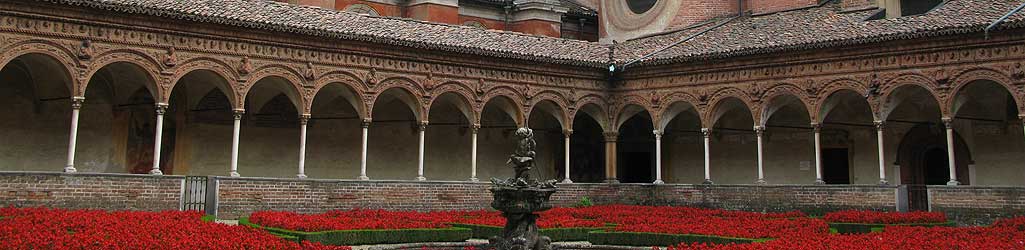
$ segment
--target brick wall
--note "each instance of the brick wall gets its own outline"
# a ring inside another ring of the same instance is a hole
[[[818,4],[818,0],[754,0],[750,1],[745,1],[746,6],[751,12],[755,14],[768,13],[788,10],[813,6]]]
[[[29,207],[42,206],[54,208],[122,210],[139,210],[152,211],[180,209],[182,190],[184,178],[180,176],[160,176],[117,174],[100,174],[80,173],[74,174],[31,172],[0,172],[0,206],[8,206]]]
[[[716,0],[712,1],[706,0],[682,0],[680,4],[680,8],[668,27],[681,27],[696,24],[716,17],[733,16],[738,14],[737,0]],[[754,0],[758,2],[763,0]]]
[[[218,177],[218,218],[236,218],[261,210],[284,210],[311,213],[340,209],[363,208],[376,208],[398,210],[486,209],[490,207],[491,195],[487,190],[489,183],[449,182],[369,181],[304,180],[259,178],[236,178]],[[848,209],[896,210],[896,187],[867,186],[731,185],[705,186],[701,185],[599,184],[562,184],[559,191],[551,197],[554,206],[571,206],[578,203],[582,197],[587,197],[597,204],[681,205],[756,211],[779,211],[800,210],[815,214],[825,211]]]
[[[928,193],[930,210],[946,213],[949,218],[963,225],[987,225],[991,223],[997,218],[1003,218],[1017,216],[1025,216],[1025,187],[983,187],[961,186],[954,187],[946,186],[928,186]]]
[[[846,10],[857,9],[871,8],[876,7],[876,0],[842,0],[841,4],[841,8]]]

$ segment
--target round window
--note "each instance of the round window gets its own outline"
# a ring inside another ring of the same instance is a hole
[[[629,8],[633,13],[638,14],[642,14],[646,12],[652,8],[656,4],[658,0],[625,0]]]

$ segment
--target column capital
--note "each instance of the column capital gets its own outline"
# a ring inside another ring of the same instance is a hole
[[[471,124],[470,129],[473,134],[477,134],[481,128],[481,125],[478,123],[473,123],[475,124]]]
[[[567,129],[569,130],[563,130],[563,135],[567,138],[568,138],[573,134],[573,130],[571,129]]]
[[[369,128],[369,127],[371,123],[371,119],[367,118],[363,119],[362,118],[361,124],[361,128],[365,129]]]
[[[949,117],[942,117],[941,120],[945,128],[950,129],[954,128],[953,127],[953,118]]]
[[[618,132],[604,132],[603,134],[605,143],[606,142],[614,142],[618,141]]]
[[[661,139],[661,138],[663,134],[663,132],[659,130],[655,129],[657,130],[653,130],[653,134],[655,135],[656,139]]]
[[[76,96],[71,98],[71,105],[73,109],[81,109],[85,99],[84,97],[83,97]]]
[[[164,103],[156,103],[155,106],[155,110],[157,115],[164,115],[168,106],[168,104]]]
[[[764,126],[754,126],[753,129],[757,136],[762,136],[764,133],[766,129]]]
[[[422,132],[425,131],[427,127],[429,122],[427,121],[421,121],[417,124],[418,128],[418,131]]]
[[[1025,114],[1019,114],[1018,116],[1020,120],[1024,125],[1025,123]]]
[[[711,133],[712,133],[712,129],[710,128],[701,128],[701,130],[702,136],[706,138],[710,137]]]
[[[303,114],[299,116],[299,121],[301,125],[307,125],[311,117],[311,115],[309,114]]]
[[[878,131],[882,131],[885,127],[885,121],[879,120],[877,120],[873,122],[873,123],[875,127]]]
[[[233,118],[236,120],[241,120],[245,112],[243,109],[234,109],[233,112]]]
[[[817,133],[821,131],[822,131],[822,124],[820,123],[814,122],[810,125],[812,125],[812,131],[813,131]]]

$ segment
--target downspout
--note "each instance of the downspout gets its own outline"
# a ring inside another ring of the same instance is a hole
[[[985,30],[985,38],[989,40],[989,34],[991,30],[995,28],[1011,16],[1015,14],[1025,8],[1025,3],[1023,3],[1017,7],[991,23]]]
[[[510,25],[511,19],[510,20],[511,11],[514,6],[513,0],[506,0],[503,7],[504,11],[504,30],[508,31],[512,29],[510,29]]]
[[[711,27],[705,29],[701,31],[687,36],[669,45],[644,55],[642,57],[633,59],[627,62],[622,65],[620,71],[625,70],[629,66],[635,63],[642,61],[651,57],[668,49],[693,39],[710,31],[718,28],[741,17],[742,13],[741,14],[730,18],[715,25]]]

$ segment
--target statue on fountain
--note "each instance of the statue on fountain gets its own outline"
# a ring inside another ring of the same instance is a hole
[[[492,178],[493,187],[489,190],[494,194],[494,200],[491,205],[495,209],[501,211],[507,222],[501,236],[494,236],[489,239],[489,248],[500,250],[551,250],[551,239],[545,236],[540,236],[536,221],[539,216],[535,213],[547,210],[552,208],[548,198],[556,191],[555,180],[539,181],[530,177],[530,170],[533,169],[536,143],[533,138],[533,131],[528,128],[520,128],[514,133],[518,139],[518,148],[510,157],[507,163],[512,165],[515,173],[514,177],[506,180]]]

